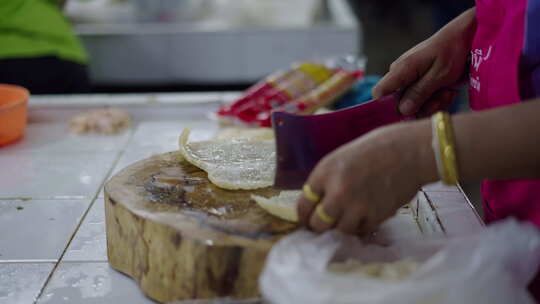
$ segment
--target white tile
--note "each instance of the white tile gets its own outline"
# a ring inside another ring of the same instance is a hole
[[[483,227],[483,222],[478,215],[471,204],[467,200],[463,193],[459,192],[426,192],[425,194],[427,198],[431,203],[435,209],[439,221],[444,228],[446,235],[450,237],[468,235],[480,231]]]
[[[13,261],[37,261],[48,260],[53,261],[58,260],[68,243],[89,204],[89,200],[31,200],[27,201],[15,200],[0,201],[0,248],[0,262]]]
[[[101,187],[98,195],[97,199],[103,199],[104,197],[104,187]]]
[[[107,254],[105,226],[104,204],[103,199],[97,199],[93,204],[88,214],[84,220],[63,257],[62,261],[107,261]]]
[[[0,156],[0,198],[68,198],[91,198],[98,192],[99,187],[112,167],[119,152],[106,152],[54,153],[46,154],[30,151],[24,151]]]
[[[208,120],[209,114],[214,112],[218,108],[218,103],[185,104],[180,105],[176,104],[162,103],[154,103],[156,104],[134,107],[130,107],[129,112],[134,120],[140,122],[163,121],[203,120]]]
[[[155,100],[159,103],[168,104],[188,104],[211,103],[218,103],[221,99],[221,93],[200,93],[162,93],[156,96]]]
[[[143,147],[157,147],[161,148],[161,151],[172,151],[178,149],[178,139],[180,134],[184,128],[192,128],[192,133],[189,139],[196,141],[208,139],[212,137],[218,129],[217,124],[207,119],[203,119],[199,120],[187,120],[175,121],[153,122],[144,122],[140,123],[133,136],[131,141],[126,149],[128,150]]]
[[[437,182],[435,183],[429,184],[421,188],[425,191],[438,192],[459,192],[459,188],[456,186],[450,186],[446,185],[441,182]]]
[[[401,208],[397,213],[397,214],[383,223],[381,225],[378,230],[375,234],[377,240],[383,243],[390,244],[396,240],[403,239],[412,239],[419,238],[423,235],[415,219],[412,212],[409,207],[405,208]]]
[[[441,224],[436,212],[427,197],[425,192],[419,192],[415,201],[411,204],[413,212],[416,218],[418,224],[422,231],[422,234],[427,237],[434,237],[436,238],[445,236],[444,228]]]
[[[73,94],[67,95],[63,94],[59,95],[37,95],[31,96],[29,104],[30,109],[43,108],[47,109],[56,108],[80,108],[116,106],[139,105],[149,103],[156,98],[156,94],[133,93],[135,94]]]
[[[123,169],[136,162],[150,157],[172,151],[161,146],[156,146],[152,147],[146,147],[135,149],[129,149],[125,151],[116,164],[111,175],[112,176],[116,174]]]
[[[46,280],[53,268],[54,264],[50,263],[10,263],[8,264],[0,264],[0,304],[30,304],[34,303],[35,299],[38,295]]]
[[[134,281],[128,277],[114,270],[106,263],[70,263],[64,262],[59,265],[52,278],[47,285],[38,302],[42,304],[46,303],[55,304],[65,303],[76,304],[130,303],[131,304],[148,304],[155,303],[144,296]]]
[[[242,92],[234,91],[230,91],[228,92],[224,92],[222,95],[222,103],[230,103],[235,101],[242,96],[243,93]]]
[[[117,135],[100,135],[96,134],[80,135],[70,134],[67,123],[30,123],[27,128],[23,139],[15,144],[0,149],[0,156],[16,154],[22,151],[30,151],[42,153],[89,152],[116,151],[122,149],[127,142],[131,131],[129,130]]]

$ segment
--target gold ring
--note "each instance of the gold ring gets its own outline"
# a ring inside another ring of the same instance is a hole
[[[323,207],[323,205],[318,205],[316,208],[315,212],[319,218],[323,221],[328,224],[332,224],[337,220],[327,214]]]
[[[321,199],[319,195],[314,192],[308,184],[305,184],[303,187],[303,196],[309,201],[314,204],[317,204],[320,200]]]

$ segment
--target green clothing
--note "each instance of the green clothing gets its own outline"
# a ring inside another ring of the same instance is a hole
[[[47,56],[56,56],[62,59],[72,61],[79,63],[86,63],[87,56],[79,40],[72,31],[69,23],[62,14],[57,4],[58,0],[0,0],[0,59],[29,58],[33,58]]]

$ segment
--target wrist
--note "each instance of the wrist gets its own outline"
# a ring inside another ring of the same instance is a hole
[[[411,140],[415,148],[415,154],[414,152],[415,160],[414,159],[417,169],[417,183],[421,186],[438,181],[439,177],[435,155],[433,150],[432,139],[432,127],[430,119],[424,119],[411,124],[411,133],[413,137]]]
[[[432,146],[432,131],[430,118],[421,120],[393,125],[384,129],[386,133],[384,137],[397,144],[394,147],[402,164],[404,165],[404,169],[409,173],[414,182],[419,188],[427,184],[435,182],[439,179],[438,171],[434,152]]]

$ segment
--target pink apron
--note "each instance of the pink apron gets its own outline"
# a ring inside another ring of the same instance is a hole
[[[476,0],[477,14],[477,30],[471,52],[470,89],[471,107],[475,110],[481,110],[510,105],[521,102],[524,88],[522,70],[523,58],[526,36],[528,0]],[[485,180],[482,185],[483,202],[486,222],[490,223],[511,216],[534,223],[540,227],[540,180]],[[540,299],[540,279],[537,278],[531,288],[538,302]]]

